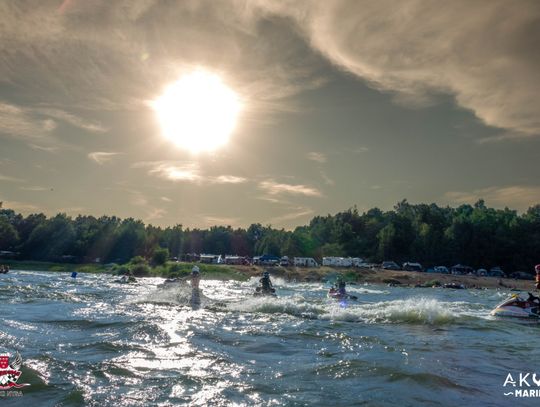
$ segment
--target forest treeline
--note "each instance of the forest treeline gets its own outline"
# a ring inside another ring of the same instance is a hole
[[[530,271],[535,263],[540,263],[540,205],[534,206],[522,214],[507,208],[502,210],[486,207],[483,199],[472,205],[462,205],[456,208],[439,206],[435,204],[410,204],[404,199],[388,212],[376,208],[360,213],[354,208],[332,215],[314,217],[308,224],[289,231],[253,223],[246,229],[227,226],[215,226],[208,229],[184,228],[180,225],[163,228],[145,224],[141,221],[131,218],[123,219],[113,216],[94,217],[81,215],[73,218],[62,213],[49,218],[43,214],[32,214],[25,217],[10,209],[0,209],[0,251],[16,251],[19,260],[59,261],[68,259],[78,262],[125,262],[135,256],[151,258],[157,249],[166,248],[173,258],[189,253],[234,254],[245,256],[266,254],[313,257],[320,260],[324,256],[344,256],[361,257],[373,263],[385,260],[421,262],[424,266],[462,263],[476,268],[500,266],[507,272],[519,270]]]

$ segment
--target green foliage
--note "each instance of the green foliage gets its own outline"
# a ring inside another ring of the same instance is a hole
[[[18,258],[25,261],[87,263],[129,263],[127,267],[141,273],[150,272],[145,258],[151,258],[154,265],[158,266],[154,272],[175,274],[188,273],[189,266],[175,266],[167,262],[167,254],[179,258],[188,253],[238,254],[245,257],[265,254],[313,257],[319,260],[324,256],[344,256],[361,257],[371,262],[393,260],[399,263],[406,261],[418,261],[427,267],[437,265],[467,264],[475,268],[500,266],[507,271],[527,270],[540,261],[540,205],[533,206],[523,215],[507,208],[500,210],[489,208],[481,199],[473,205],[462,205],[456,208],[440,207],[434,204],[413,205],[404,200],[397,203],[393,210],[385,212],[375,208],[361,214],[354,208],[332,215],[314,217],[308,225],[297,227],[294,231],[280,230],[254,223],[246,229],[218,226],[207,229],[183,229],[181,225],[163,229],[131,218],[123,220],[113,216],[79,216],[74,219],[62,213],[49,218],[42,214],[34,214],[24,217],[9,209],[0,208],[0,250],[8,250],[20,253]]]
[[[157,248],[154,252],[152,258],[152,263],[155,265],[164,265],[168,259],[169,257],[169,250],[166,248]]]
[[[151,271],[149,266],[146,264],[136,263],[138,264],[131,264],[129,267],[129,271],[135,276],[146,276],[150,275]]]

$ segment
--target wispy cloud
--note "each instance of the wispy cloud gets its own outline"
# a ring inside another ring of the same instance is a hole
[[[176,165],[164,163],[156,163],[149,171],[149,175],[154,175],[167,180],[174,181],[196,182],[201,181],[202,177],[199,173],[199,169],[193,164],[180,165]]]
[[[310,160],[315,161],[319,163],[326,163],[327,161],[327,157],[325,154],[318,152],[310,152],[307,154],[307,158]]]
[[[92,152],[88,154],[88,158],[94,161],[100,165],[102,165],[107,162],[111,161],[114,157],[120,154],[121,153],[113,152]]]
[[[272,180],[267,180],[259,183],[259,188],[263,190],[270,195],[287,194],[300,195],[320,197],[323,194],[315,188],[299,184],[291,184],[277,183]]]
[[[30,110],[7,103],[0,102],[0,133],[12,137],[34,140],[42,139],[48,136],[54,128],[49,120],[33,118]]]
[[[16,212],[27,213],[33,213],[42,212],[44,208],[40,208],[35,205],[29,203],[17,201],[11,201],[0,198],[0,202],[2,202],[2,208],[15,210]]]
[[[325,172],[321,171],[321,176],[326,184],[331,186],[335,185],[335,181],[328,176]]]
[[[488,204],[500,207],[507,207],[523,211],[536,204],[540,203],[540,186],[536,186],[514,185],[515,186],[493,187],[484,188],[471,191],[452,191],[448,192],[444,195],[444,199],[448,202],[459,204],[472,204],[480,199],[484,199]]]
[[[11,182],[18,183],[22,182],[26,182],[25,180],[18,178],[4,175],[0,174],[0,181]]]
[[[370,151],[368,147],[361,146],[363,147],[358,147],[352,150],[355,153],[359,154],[364,153]]]
[[[392,0],[371,1],[344,0],[332,1],[258,2],[269,12],[292,17],[314,47],[335,64],[362,78],[375,88],[394,92],[397,101],[412,106],[424,104],[431,99],[431,95],[443,92],[453,95],[459,105],[470,110],[488,125],[540,136],[540,107],[538,96],[540,92],[540,60],[537,53],[538,41],[537,21],[540,16],[540,8],[536,1],[515,3],[501,0],[471,2],[466,0],[454,0],[442,8],[438,3],[426,0],[396,2]]]
[[[57,120],[63,121],[86,131],[95,132],[105,132],[106,130],[98,125],[94,124],[69,113],[56,109],[49,109],[18,106],[0,101],[0,134],[25,141],[33,149],[49,152],[56,152],[64,143],[55,139],[54,135],[58,125]]]
[[[52,189],[50,188],[49,188],[38,186],[24,186],[19,188],[20,190],[29,191],[39,192],[44,191],[48,191]]]
[[[214,226],[218,225],[223,226],[223,225],[230,226],[234,226],[238,223],[239,219],[234,217],[230,217],[212,216],[203,215],[202,218],[204,222],[207,226]]]
[[[55,153],[57,150],[58,152],[58,147],[54,146],[43,146],[31,143],[29,145],[32,149],[36,150],[43,151],[50,153]]]
[[[213,177],[209,177],[210,181],[215,183],[232,184],[238,184],[247,182],[247,179],[243,177],[234,176],[230,175],[219,175],[221,176]]]
[[[97,122],[91,121],[75,115],[71,113],[59,109],[47,108],[34,108],[33,111],[47,117],[53,118],[62,121],[71,125],[78,128],[94,133],[104,133],[108,131],[108,129]],[[49,123],[53,120],[48,119]]]
[[[216,176],[203,174],[198,164],[191,162],[180,162],[158,161],[156,162],[140,162],[132,165],[132,168],[149,168],[148,174],[154,176],[167,180],[177,182],[205,183],[220,184],[239,184],[247,182],[247,178],[231,175],[220,175]]]
[[[267,220],[264,224],[271,224],[277,226],[290,221],[298,219],[305,218],[312,216],[314,213],[313,209],[302,207],[298,207],[296,208],[290,208],[291,212],[287,213],[283,215],[274,217]]]

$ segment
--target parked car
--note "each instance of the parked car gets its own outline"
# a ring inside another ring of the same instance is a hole
[[[406,271],[413,271],[422,272],[423,270],[422,266],[420,263],[408,262],[404,262],[403,265],[402,269]]]
[[[434,268],[435,272],[439,273],[448,274],[449,274],[449,271],[447,267],[445,266],[435,266]]]
[[[281,257],[280,261],[280,265],[284,267],[288,267],[290,263],[289,260],[288,256],[284,256],[282,257]]]
[[[510,277],[514,279],[529,280],[533,280],[535,279],[534,275],[526,272],[520,271],[519,271],[511,274]]]
[[[274,266],[279,264],[281,259],[282,258],[272,255],[270,255],[266,254],[259,257],[256,264],[270,266]],[[254,257],[254,261],[255,263],[255,259]]]
[[[463,275],[474,274],[474,270],[472,267],[466,266],[459,264],[452,266],[450,272],[454,275]]]
[[[506,275],[502,269],[500,267],[496,266],[497,267],[492,267],[489,272],[488,275],[492,277],[505,277]]]
[[[476,275],[479,276],[486,276],[488,275],[488,271],[485,269],[481,268],[476,270]]]
[[[381,268],[387,270],[401,270],[401,269],[398,264],[393,261],[384,261],[382,264]]]

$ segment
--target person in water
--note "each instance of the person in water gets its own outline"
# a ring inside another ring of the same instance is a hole
[[[191,285],[193,290],[199,290],[200,276],[200,271],[198,266],[196,265],[194,265],[191,272]]]
[[[263,276],[259,281],[261,285],[261,291],[266,292],[274,292],[274,289],[272,283],[270,279],[270,276],[268,271],[263,272]]]
[[[338,294],[341,296],[346,296],[347,294],[346,289],[346,285],[345,281],[340,280],[338,283],[337,290]]]

